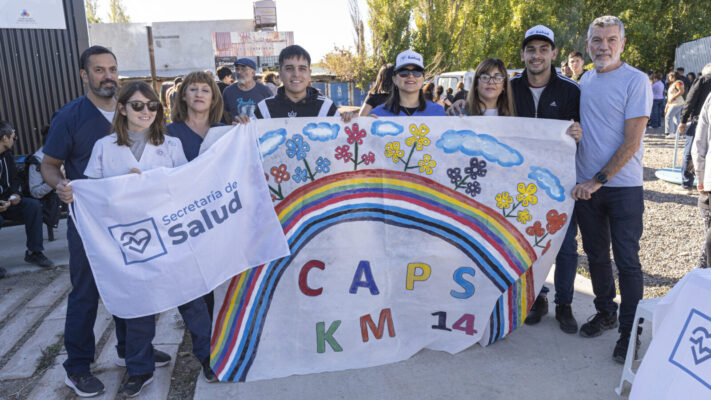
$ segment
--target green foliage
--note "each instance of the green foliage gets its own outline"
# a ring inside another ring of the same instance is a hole
[[[472,69],[483,59],[489,57],[501,58],[511,68],[524,68],[520,56],[520,46],[526,29],[539,24],[546,25],[555,32],[559,54],[556,65],[574,49],[584,53],[588,26],[597,16],[616,15],[625,23],[627,41],[623,60],[641,69],[669,70],[673,66],[676,45],[706,36],[711,32],[711,1],[667,0],[392,0],[368,0],[368,23],[372,31],[373,51],[370,56],[376,65],[394,61],[396,54],[410,47],[423,54],[430,75],[444,71]]]
[[[126,23],[130,22],[130,18],[127,13],[124,5],[123,4],[122,0],[110,0],[109,9],[110,9],[109,14],[109,22],[116,23]]]
[[[86,19],[88,23],[98,23],[102,22],[100,17],[97,16],[98,0],[85,0]]]

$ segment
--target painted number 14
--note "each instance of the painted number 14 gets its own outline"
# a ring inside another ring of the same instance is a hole
[[[453,329],[463,331],[468,335],[472,335],[478,332],[474,328],[475,316],[471,314],[464,314],[453,324],[451,329],[447,327],[447,313],[442,311],[431,313],[431,315],[438,317],[437,325],[432,325],[432,329],[436,329],[450,331]]]

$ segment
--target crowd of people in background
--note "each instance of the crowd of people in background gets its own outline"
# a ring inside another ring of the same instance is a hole
[[[693,188],[694,172],[698,178],[699,205],[707,233],[711,224],[708,193],[703,189],[711,186],[711,172],[706,173],[705,155],[711,154],[711,105],[706,100],[711,90],[711,63],[697,76],[680,68],[665,75],[652,71],[646,74],[620,60],[626,41],[624,25],[616,16],[595,18],[587,31],[586,51],[594,67],[585,71],[585,56],[579,50],[565,54],[558,74],[554,62],[558,56],[554,32],[542,24],[532,27],[523,36],[519,55],[526,68],[511,78],[503,60],[490,57],[478,63],[470,87],[459,81],[455,90],[427,82],[424,56],[412,50],[403,51],[390,63],[382,66],[357,115],[379,117],[456,115],[543,118],[571,121],[566,134],[577,143],[577,184],[570,193],[576,202],[562,246],[556,258],[555,283],[555,317],[562,331],[592,338],[618,327],[619,338],[612,354],[613,359],[623,363],[629,346],[636,307],[644,292],[638,252],[643,228],[642,139],[647,127],[664,127],[668,136],[686,134],[682,188],[687,191]],[[248,58],[238,58],[232,69],[224,65],[213,72],[196,71],[176,79],[166,94],[165,109],[153,87],[143,82],[133,82],[118,86],[118,60],[109,49],[96,45],[82,53],[80,74],[89,91],[60,109],[53,118],[44,147],[35,154],[41,164],[30,182],[38,197],[52,192],[65,203],[72,203],[71,180],[137,173],[161,166],[175,167],[196,159],[208,130],[221,125],[249,123],[252,119],[335,116],[347,122],[357,113],[340,111],[333,101],[311,85],[311,57],[306,50],[296,44],[285,48],[278,57],[279,73],[269,72],[258,83],[256,62]],[[91,372],[90,365],[95,355],[93,331],[99,296],[81,239],[70,217],[67,230],[72,288],[68,302],[64,340],[67,351],[65,383],[81,396],[98,395],[105,387]],[[46,267],[53,265],[43,254],[40,202],[20,193],[11,150],[17,135],[9,123],[0,120],[0,226],[6,216],[25,220],[27,236],[26,261]],[[154,316],[126,320],[116,317],[117,362],[127,367],[129,378],[122,386],[119,393],[135,397],[152,379],[154,368],[170,362],[170,356],[153,348]],[[214,300],[211,293],[178,308],[193,339],[193,352],[203,366],[203,377],[213,383],[216,379],[209,365],[209,339]],[[579,229],[589,262],[597,312],[579,328],[571,309],[578,255],[576,238]],[[526,319],[526,324],[537,324],[548,312],[547,289],[543,287]],[[609,249],[611,245],[619,275],[621,304],[614,303],[616,292]],[[706,249],[711,249],[711,233],[699,259],[699,267],[711,265]],[[162,148],[160,158],[145,149]]]

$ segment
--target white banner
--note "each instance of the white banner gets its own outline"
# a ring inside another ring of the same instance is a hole
[[[288,255],[289,251],[282,230],[271,203],[255,138],[255,128],[253,124],[233,128],[207,151],[191,162],[178,168],[158,168],[138,174],[132,174],[97,180],[78,180],[72,182],[74,197],[73,215],[103,301],[109,312],[123,318],[133,318],[157,313],[183,304],[209,292],[221,283],[246,269]]]
[[[21,29],[66,29],[64,9],[62,0],[0,0],[0,28]]]
[[[564,237],[574,204],[569,194],[575,184],[575,142],[565,134],[569,121],[503,117],[403,117],[399,118],[360,118],[345,125],[339,118],[293,118],[258,121],[259,140],[274,204],[293,255],[242,273],[216,291],[216,315],[212,343],[211,365],[222,381],[246,381],[379,365],[404,360],[426,347],[456,353],[476,343],[494,343],[521,325],[542,285]]]
[[[691,271],[681,280],[674,287],[658,304],[655,310],[653,339],[636,374],[630,397],[632,400],[655,399],[711,399],[711,269],[697,269]]]

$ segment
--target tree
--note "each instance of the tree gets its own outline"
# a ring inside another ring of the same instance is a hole
[[[98,0],[85,0],[85,6],[87,22],[90,23],[98,23],[102,22],[100,17],[97,16]]]
[[[128,16],[124,6],[122,0],[111,0],[109,5],[110,9],[109,14],[109,22],[116,23],[126,23],[130,22],[130,17]]]

